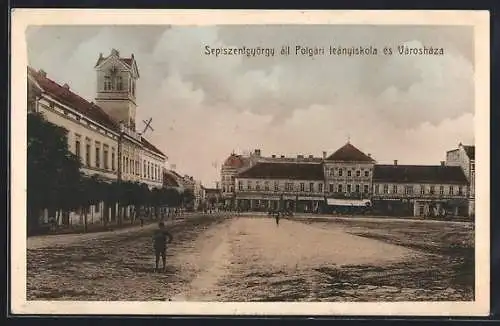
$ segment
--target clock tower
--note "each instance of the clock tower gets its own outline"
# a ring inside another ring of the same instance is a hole
[[[117,124],[122,123],[128,128],[135,131],[136,107],[136,82],[139,77],[139,73],[133,53],[130,58],[120,57],[120,53],[116,50],[112,49],[110,55],[106,57],[100,54],[95,67],[97,78],[97,87],[96,104],[100,106]]]

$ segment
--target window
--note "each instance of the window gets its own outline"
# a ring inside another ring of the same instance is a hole
[[[96,143],[95,156],[95,166],[98,168],[100,168],[101,163],[100,150],[100,145],[97,141]]]
[[[251,190],[252,188],[251,181],[247,181],[247,190]]]
[[[422,185],[420,187],[420,192],[422,195],[425,194],[425,187],[426,186]]]
[[[350,193],[351,193],[351,186],[349,183],[347,186],[347,191],[345,192]]]
[[[452,195],[454,194],[453,187],[454,186],[449,186],[449,194]]]
[[[300,183],[300,191],[303,192],[305,191],[305,184],[304,183]]]
[[[140,163],[137,159],[136,164],[136,175],[138,175],[139,177],[140,173]]]
[[[458,195],[461,195],[459,196],[463,195],[463,188],[461,185],[458,189]]]
[[[347,176],[350,177],[351,177],[351,171],[349,171],[351,170],[347,171]]]
[[[91,165],[90,158],[91,146],[89,142],[86,145],[86,162],[85,160],[86,165],[90,167]]]
[[[293,183],[286,183],[286,191],[293,191]]]
[[[147,168],[146,161],[144,161],[143,166],[143,177],[146,178],[147,176]]]
[[[432,196],[435,192],[435,186],[433,185],[431,186],[430,187],[430,194],[432,194]]]
[[[314,183],[311,182],[309,185],[309,190],[310,192],[314,192]]]
[[[258,191],[260,190],[260,182],[258,181],[257,180],[255,189]]]
[[[413,194],[413,187],[411,186],[405,186],[405,194],[409,195]]]
[[[111,90],[112,86],[111,85],[111,77],[107,75],[104,78],[104,90],[107,91]]]
[[[361,173],[361,171],[357,170],[356,172],[356,176],[359,177],[360,177]]]
[[[269,191],[269,183],[270,182],[266,181],[264,187],[265,187],[265,191]]]
[[[276,182],[274,184],[274,189],[275,191],[279,191],[279,184],[280,183]]]
[[[360,192],[360,185],[355,185],[355,192],[358,193]]]
[[[111,163],[112,171],[115,171],[115,152],[113,147],[111,157]]]
[[[338,174],[338,176],[343,176],[343,170],[341,169],[339,169]]]
[[[392,193],[397,194],[398,193],[398,189],[397,185],[393,185],[393,188]]]
[[[338,192],[341,193],[343,192],[343,189],[342,184],[339,184],[338,187]]]
[[[105,145],[103,153],[104,167],[105,169],[109,169],[108,154],[109,154],[108,149],[107,145],[106,147]]]
[[[75,155],[79,158],[77,159],[81,160],[81,145],[80,136],[77,135],[76,137],[75,144]]]
[[[116,79],[116,86],[117,90],[122,90],[123,88],[123,83],[122,76],[117,76]]]
[[[440,195],[444,195],[444,186],[440,186],[440,190],[439,191]]]
[[[365,172],[364,170],[364,175],[365,177],[369,177],[369,172],[367,169]]]
[[[369,191],[369,185],[364,185],[364,193],[368,193]]]
[[[240,181],[238,181],[238,188],[239,190],[243,190],[243,183]]]
[[[388,192],[389,186],[386,184],[384,184],[383,188],[383,192],[384,194],[388,194]]]
[[[375,193],[378,194],[379,192],[379,185],[377,185],[379,184],[375,185]]]
[[[333,184],[329,184],[329,192],[333,193],[334,191],[334,185]]]
[[[318,190],[319,192],[323,192],[323,185],[321,182],[318,186]]]

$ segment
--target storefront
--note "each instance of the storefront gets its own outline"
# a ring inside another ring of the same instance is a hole
[[[356,214],[364,214],[370,210],[372,204],[370,200],[366,199],[343,199],[327,198],[326,202],[327,206],[326,208],[328,213],[339,214],[347,214],[351,215]]]
[[[391,198],[384,198],[382,199],[373,199],[373,203],[372,212],[374,215],[395,216],[403,217],[406,216],[414,216],[414,207],[413,203],[411,199]]]

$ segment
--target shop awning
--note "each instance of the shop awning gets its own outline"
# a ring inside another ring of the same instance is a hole
[[[298,200],[307,201],[324,201],[324,197],[316,197],[312,196],[308,197],[307,196],[301,197],[299,195]]]
[[[350,206],[363,207],[370,206],[371,204],[370,200],[360,200],[342,199],[338,199],[328,198],[327,201],[327,205],[334,206]]]

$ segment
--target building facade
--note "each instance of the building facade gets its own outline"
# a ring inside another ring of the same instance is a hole
[[[322,158],[300,155],[294,158],[279,156],[264,157],[260,155],[252,161],[234,153],[226,160],[226,167],[221,175],[222,195],[224,199],[231,198],[235,208],[242,210],[263,211],[283,209],[297,212],[350,213],[363,213],[406,216],[468,215],[467,207],[469,200],[469,181],[461,167],[448,165],[443,162],[437,166],[399,165],[395,160],[393,165],[385,165],[377,164],[370,154],[366,154],[348,142],[328,157],[324,151]]]
[[[68,84],[61,85],[47,77],[46,72],[27,67],[28,95],[28,112],[41,112],[47,120],[68,130],[68,148],[81,159],[82,172],[90,176],[94,175],[106,182],[119,181],[131,181],[145,183],[151,188],[163,186],[162,169],[168,157],[135,130],[135,81],[138,77],[137,67],[134,58],[120,58],[118,51],[114,50],[108,58],[100,57],[96,66],[97,78],[97,104],[86,100],[71,90]],[[97,220],[109,217],[112,207],[105,207],[101,203],[90,207],[90,215]],[[121,62],[130,64],[116,67]],[[72,216],[72,219],[77,221],[79,217]],[[129,80],[123,77],[129,73]],[[123,83],[130,83],[134,86],[127,86]],[[113,106],[107,105],[113,101]],[[116,73],[117,68],[120,73]]]
[[[459,166],[464,172],[467,179],[469,183],[469,190],[468,194],[469,200],[469,215],[474,216],[475,214],[475,146],[465,145],[459,142],[458,148],[451,150],[447,151],[446,156],[446,165],[451,166]]]
[[[374,170],[372,203],[374,209],[393,215],[434,216],[450,215],[457,216],[464,216],[468,215],[467,207],[468,203],[467,192],[468,182],[461,168],[457,166],[446,166],[443,161],[440,165],[433,166],[415,165],[398,165],[396,160],[393,165],[375,165]]]

